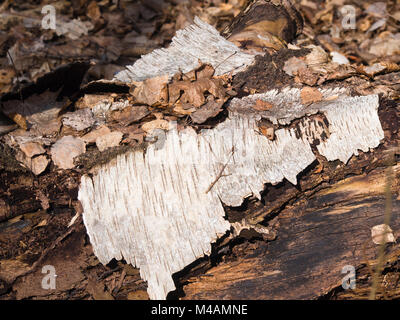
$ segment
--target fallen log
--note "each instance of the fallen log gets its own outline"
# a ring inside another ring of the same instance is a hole
[[[122,136],[108,132],[107,139],[118,139],[113,148],[102,152],[90,146],[91,121],[84,129],[64,131],[71,122],[75,129],[82,125],[71,115],[56,135],[50,137],[45,149],[50,152],[53,162],[44,173],[34,176],[18,164],[2,167],[3,196],[0,202],[0,219],[6,220],[11,217],[40,209],[57,212],[68,209],[68,216],[72,219],[81,202],[83,219],[94,253],[103,264],[122,259],[140,269],[141,279],[146,280],[150,298],[164,299],[176,286],[190,298],[280,299],[289,298],[316,298],[326,294],[340,284],[342,264],[358,266],[376,255],[376,246],[370,236],[370,228],[383,223],[382,189],[385,184],[384,167],[394,165],[387,160],[398,152],[396,148],[399,131],[399,110],[396,104],[372,94],[367,96],[353,96],[350,88],[337,86],[317,89],[291,88],[280,90],[265,90],[252,84],[252,88],[262,93],[224,100],[225,112],[204,125],[188,124],[168,111],[157,101],[155,106],[149,105],[139,120],[140,126],[149,122],[148,115],[157,111],[166,114],[165,118],[155,118],[163,133],[161,143],[137,143],[118,146]],[[180,72],[180,81],[193,75],[196,80],[208,69],[201,64],[212,65],[213,72],[207,83],[218,84],[217,77],[228,73],[243,80],[260,61],[259,43],[240,48],[221,37],[216,30],[197,19],[196,24],[179,33],[170,47],[146,56],[119,74],[109,86],[114,89],[119,86],[121,98],[129,101],[126,95],[133,80],[135,90],[144,79],[166,76],[170,86]],[[246,18],[250,12],[274,6],[279,14],[269,20],[276,22],[288,21],[284,33],[274,34],[276,28],[260,28],[281,44],[271,46],[273,51],[284,47],[281,37],[287,35],[288,42],[301,25],[286,2],[254,1],[225,34],[238,40],[250,30],[238,27],[250,21],[256,25],[261,22]],[[104,96],[89,104],[92,116],[118,131],[123,127],[107,118],[125,102],[110,102]],[[7,283],[7,292],[22,290],[24,281],[32,281],[41,274],[23,265],[22,271],[10,277],[0,272],[0,278]],[[79,163],[55,158],[65,140],[60,140],[72,135],[68,140],[76,151],[82,145],[90,149]],[[21,125],[20,117],[15,118],[15,100],[3,100],[3,112]],[[22,141],[17,139],[14,149],[2,152],[2,156],[14,159],[24,142],[36,142],[37,136]],[[398,200],[393,202],[393,219],[390,225],[396,238],[398,234]],[[398,167],[394,166],[395,179],[392,195],[399,195]],[[83,241],[77,241],[77,262],[82,264]],[[11,133],[5,136],[8,145],[14,146]],[[77,113],[78,101],[66,109]],[[237,240],[246,235],[251,240],[242,244]],[[45,294],[39,290],[24,294],[32,296]],[[243,83],[233,88],[239,93],[243,88]],[[223,257],[224,261],[213,265],[217,257]],[[83,281],[80,273],[74,280],[78,283]],[[32,121],[28,114],[20,114],[23,118]],[[10,196],[20,194],[24,191],[22,199]],[[107,83],[91,85],[106,88]],[[57,244],[66,238],[59,234]],[[55,165],[69,167],[60,171]],[[100,140],[94,139],[99,150]],[[63,233],[70,228],[65,223]],[[206,254],[210,259],[201,259]]]

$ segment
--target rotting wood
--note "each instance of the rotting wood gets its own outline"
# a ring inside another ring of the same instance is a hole
[[[382,223],[384,219],[384,211],[386,174],[384,169],[377,169],[367,175],[348,178],[311,195],[306,201],[299,201],[281,211],[276,222],[277,240],[267,243],[258,241],[254,247],[250,244],[243,244],[234,249],[236,260],[228,257],[224,261],[199,276],[186,279],[183,286],[185,295],[184,299],[316,299],[340,285],[343,278],[342,268],[347,265],[357,267],[377,256],[378,248],[371,235],[371,228]],[[394,169],[397,179],[392,188],[394,201],[391,224],[396,240],[400,235],[400,200],[395,200],[400,193],[399,184],[400,168],[398,164]],[[391,249],[397,249],[393,244]]]
[[[324,162],[325,168],[329,167],[328,173],[323,170],[324,173],[324,177],[320,179],[326,182],[326,181],[338,179],[342,179],[345,175],[350,174],[359,174],[363,171],[366,166],[365,162],[371,161],[372,167],[378,166],[374,159],[375,152],[366,155],[362,153],[360,159],[352,158],[350,165],[347,169],[341,164],[336,163],[338,162],[328,163]],[[272,207],[278,207],[283,203],[282,207],[284,208],[287,206],[286,191],[289,191],[289,196],[288,198],[292,200],[298,197],[291,191],[296,188],[287,182],[285,181],[281,184],[284,186],[280,189],[283,194],[279,194],[271,206]],[[307,195],[303,194],[303,199],[306,199],[314,193],[319,189],[318,181],[313,181],[313,184],[307,185],[300,180],[300,184],[297,191],[299,193],[307,188],[311,191]],[[65,185],[58,187],[59,191],[63,192],[63,197],[59,203],[57,200],[57,195],[55,194],[51,195],[51,201],[53,206],[65,205],[65,193],[64,193],[67,189]],[[256,217],[258,213],[258,219],[262,219],[269,213],[267,213],[270,208],[265,208],[264,206],[263,213],[251,212]],[[376,155],[379,159],[383,148],[378,148]],[[73,194],[77,192],[71,191],[71,198],[76,199]],[[391,129],[391,134],[396,134],[396,129]],[[381,117],[381,121],[383,125],[389,124],[382,119]],[[274,193],[278,192],[273,190],[274,186],[268,186]],[[307,140],[311,143],[311,141],[315,136],[310,139],[309,136]],[[316,185],[317,185],[316,190],[310,190]],[[55,178],[49,175],[48,180]],[[337,166],[338,170],[336,171],[332,168]],[[69,174],[67,171],[67,173],[63,172],[61,175]],[[38,187],[36,186],[32,186],[32,190]],[[33,178],[32,181],[37,181],[37,178]],[[16,209],[18,206],[18,201],[15,205]],[[6,178],[6,181],[11,181],[10,179]],[[46,182],[51,184],[51,180]],[[29,201],[28,197],[25,201]],[[269,283],[265,283],[266,287]],[[44,178],[40,181],[43,182]],[[33,198],[30,194],[29,197]],[[315,149],[312,150],[315,152]],[[53,172],[50,173],[53,175]],[[35,195],[35,192],[32,193]],[[311,117],[307,119],[311,119]],[[6,211],[8,212],[8,208]],[[14,213],[18,214],[17,212]]]
[[[145,153],[139,151],[118,156],[116,160],[96,170],[92,176],[82,176],[79,198],[84,208],[83,218],[95,252],[102,263],[107,263],[114,258],[118,260],[122,258],[140,268],[143,279],[147,280],[149,296],[153,299],[165,299],[168,292],[175,289],[171,275],[202,256],[210,253],[210,244],[231,228],[223,218],[225,214],[221,203],[230,206],[240,206],[244,198],[253,195],[259,198],[265,183],[277,184],[285,178],[297,185],[297,175],[310,165],[316,158],[309,142],[319,140],[318,151],[330,161],[338,159],[345,163],[359,148],[365,152],[378,146],[384,136],[377,112],[378,96],[356,97],[340,97],[333,101],[328,98],[339,91],[321,91],[322,96],[328,99],[323,105],[301,106],[299,90],[292,89],[281,93],[273,92],[232,101],[229,118],[212,129],[203,131],[198,135],[189,128],[179,132],[175,129],[168,131],[162,148],[150,144]],[[314,121],[306,122],[301,135],[298,139],[293,128],[276,130],[276,140],[272,141],[256,133],[256,118],[263,116],[274,122],[288,123],[292,120],[316,112],[325,113],[329,126],[329,137],[321,138]],[[240,110],[246,111],[254,104],[253,100],[261,98],[274,106],[272,111],[241,114]],[[220,173],[222,164],[225,168],[224,177]],[[220,174],[218,181],[213,181]],[[214,188],[208,187],[214,183]]]

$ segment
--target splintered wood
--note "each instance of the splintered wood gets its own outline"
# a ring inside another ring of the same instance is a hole
[[[118,260],[123,258],[140,269],[141,277],[148,282],[148,292],[151,299],[165,299],[168,293],[176,288],[171,276],[211,250],[211,243],[227,232],[231,226],[224,216],[223,204],[230,206],[240,206],[246,197],[253,195],[259,197],[266,183],[277,184],[285,178],[294,184],[298,183],[296,176],[310,165],[316,158],[311,145],[316,145],[318,152],[329,160],[340,160],[345,162],[360,150],[367,151],[378,146],[384,135],[377,112],[379,104],[377,95],[361,97],[348,97],[343,90],[321,90],[322,100],[312,105],[302,105],[299,89],[290,89],[280,92],[274,91],[232,100],[229,107],[229,117],[212,129],[202,130],[198,135],[191,127],[180,131],[172,123],[161,145],[157,143],[149,146],[146,151],[136,150],[119,156],[108,164],[101,167],[91,176],[82,176],[79,197],[84,209],[83,217],[95,254],[104,265],[114,258]],[[276,130],[274,139],[270,140],[257,131],[257,122],[261,117],[281,126]],[[258,99],[272,105],[267,111],[259,111],[252,108]],[[289,126],[297,119],[305,119],[300,126]],[[324,117],[327,124],[313,118],[317,113]]]

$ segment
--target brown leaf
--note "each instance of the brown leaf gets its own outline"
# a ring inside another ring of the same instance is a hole
[[[260,99],[259,98],[256,102],[256,104],[252,106],[252,108],[258,111],[266,111],[271,109],[272,107],[273,109],[273,105],[267,102]]]
[[[317,82],[319,78],[319,74],[312,70],[312,69],[308,67],[306,68],[301,68],[298,70],[293,72],[294,75],[296,75],[295,80],[298,83],[302,83],[311,86],[313,86],[318,83]]]
[[[306,105],[314,103],[319,102],[321,101],[323,97],[321,93],[318,89],[309,87],[306,87],[302,89],[300,94],[303,106],[304,105]]]
[[[31,170],[35,175],[38,175],[45,171],[50,161],[45,155],[40,155],[33,158],[32,158],[25,156],[22,152],[16,154],[16,159],[20,162],[27,168]]]
[[[213,76],[215,71],[213,67],[211,65],[207,64],[202,64],[196,71],[196,78],[199,79],[204,78],[211,79]]]
[[[52,92],[48,90],[41,94],[34,94],[24,101],[18,100],[10,100],[3,103],[3,113],[13,119],[21,127],[25,129],[28,127],[27,122],[36,128],[45,130],[47,134],[50,129],[57,129],[57,126],[49,126],[53,121],[57,119],[59,113],[63,108],[67,101],[57,101],[57,99],[59,92]]]
[[[216,116],[222,111],[222,107],[225,101],[221,100],[217,101],[213,99],[210,99],[210,101],[206,103],[206,104],[196,111],[191,114],[190,116],[193,122],[199,124],[206,122],[208,119]]]
[[[96,1],[91,1],[87,8],[87,15],[91,20],[95,21],[101,18],[101,13]]]
[[[96,139],[96,145],[98,148],[100,152],[102,152],[109,148],[118,146],[123,136],[122,132],[117,131],[113,131],[113,132],[100,136]]]
[[[103,103],[107,104],[111,104],[114,100],[110,95],[96,94],[86,94],[75,103],[75,107],[81,109],[88,108],[92,108],[98,104]]]
[[[121,110],[113,111],[110,116],[110,119],[118,122],[125,126],[127,126],[142,119],[147,116],[150,112],[146,106],[129,106]]]
[[[19,146],[21,150],[27,157],[31,158],[37,155],[39,155],[45,153],[45,149],[42,146],[42,145],[36,142],[25,142],[27,143],[23,143]]]
[[[91,127],[95,124],[95,119],[94,119],[92,111],[88,108],[84,109],[81,109],[74,112],[70,112],[65,114],[63,117],[62,122],[64,126],[67,126],[72,128],[77,131],[82,131]]]
[[[168,82],[168,75],[163,75],[165,76],[160,76],[148,79],[141,82],[133,82],[135,88],[130,92],[134,98],[136,103],[145,104],[151,106],[158,106],[168,101],[168,91],[166,86]]]
[[[155,115],[157,119],[143,124],[141,128],[144,132],[149,133],[153,130],[157,129],[168,130],[169,128],[169,123],[168,121],[163,119],[163,115],[160,113],[156,113]]]
[[[103,126],[100,127],[92,131],[81,137],[84,142],[89,143],[94,143],[98,137],[110,133],[111,131],[109,128],[103,125]]]
[[[70,169],[75,166],[73,160],[73,159],[86,151],[85,143],[82,139],[71,136],[65,136],[59,140],[52,146],[51,151],[51,156],[54,164],[62,169]]]
[[[223,79],[212,79],[202,78],[193,82],[187,81],[181,81],[173,83],[168,86],[169,90],[170,104],[174,104],[180,98],[180,103],[188,103],[198,108],[206,103],[205,93],[208,92],[212,94],[216,98],[224,98],[226,90],[223,86]],[[180,97],[182,91],[184,92]]]

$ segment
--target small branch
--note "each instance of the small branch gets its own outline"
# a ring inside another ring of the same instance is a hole
[[[206,194],[211,191],[211,190],[217,182],[223,175],[223,172],[227,166],[234,153],[234,147],[232,147],[231,154],[229,158],[222,168],[221,169],[221,170],[214,181],[212,182],[206,192]]]

